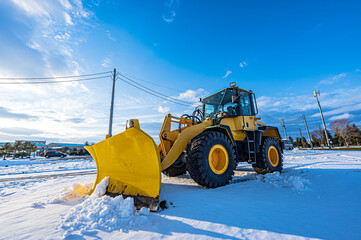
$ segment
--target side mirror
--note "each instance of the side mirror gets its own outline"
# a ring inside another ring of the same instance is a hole
[[[240,97],[241,96],[238,96],[232,95],[232,103],[237,103],[239,101]]]

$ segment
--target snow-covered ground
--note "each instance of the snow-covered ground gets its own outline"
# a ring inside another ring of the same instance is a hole
[[[297,239],[310,238],[333,239],[361,239],[361,151],[310,151],[295,150],[284,153],[284,172],[260,176],[255,174],[248,164],[239,164],[231,185],[215,189],[205,189],[199,186],[187,175],[176,178],[162,177],[161,200],[166,200],[168,208],[156,213],[151,213],[146,209],[136,212],[132,206],[132,199],[114,198],[101,195],[105,182],[99,188],[96,195],[84,197],[95,178],[95,174],[44,178],[34,178],[40,176],[95,169],[94,161],[84,160],[52,161],[0,161],[0,239],[157,239],[161,238],[172,239]],[[12,177],[16,178],[29,175],[31,179],[16,181],[7,181]]]

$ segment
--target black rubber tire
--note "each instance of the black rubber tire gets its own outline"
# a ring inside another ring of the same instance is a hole
[[[280,147],[278,143],[274,138],[270,137],[267,137],[262,139],[262,141],[261,150],[259,154],[257,154],[257,159],[256,164],[253,164],[252,166],[257,174],[263,174],[277,172],[282,172],[283,168],[283,155]],[[274,146],[277,150],[279,157],[279,162],[277,166],[276,167],[272,166],[268,158],[268,151],[271,146]]]
[[[174,177],[182,175],[186,173],[187,171],[187,169],[186,164],[184,159],[186,156],[187,155],[183,152],[177,160],[171,166],[166,169],[162,171],[162,173],[169,177]]]
[[[235,150],[231,142],[227,136],[219,132],[215,131],[207,131],[202,133],[193,139],[187,149],[187,169],[189,173],[193,180],[202,186],[208,188],[214,188],[222,186],[229,184],[231,179],[234,174],[234,170],[236,167],[236,155]],[[215,174],[209,165],[208,156],[210,151],[213,146],[218,144],[221,145],[226,149],[228,156],[228,166],[224,173],[220,174]]]

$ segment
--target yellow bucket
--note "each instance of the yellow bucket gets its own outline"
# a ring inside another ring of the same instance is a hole
[[[158,209],[159,198],[161,182],[161,170],[159,150],[153,139],[139,128],[139,124],[137,120],[132,120],[136,123],[124,132],[116,135],[91,146],[85,147],[95,160],[97,168],[97,176],[93,188],[89,194],[93,192],[97,184],[105,177],[109,177],[109,184],[107,188],[107,194],[111,195],[119,195],[135,197],[134,198],[136,208],[147,207],[154,211]]]

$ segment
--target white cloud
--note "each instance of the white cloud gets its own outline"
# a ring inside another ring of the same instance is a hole
[[[358,111],[361,110],[361,103],[357,104],[355,104],[343,106],[339,106],[336,108],[332,110],[323,112],[323,115],[326,116],[331,116],[339,114],[344,114],[346,112]],[[318,114],[315,114],[310,117],[314,117],[319,116]]]
[[[345,77],[346,77],[347,73],[342,73],[338,74],[334,76],[328,78],[328,79],[322,80],[321,79],[320,84],[329,85],[333,84],[339,80]]]
[[[48,76],[57,75],[74,74],[78,74],[81,70],[78,63],[72,59],[74,48],[78,47],[79,42],[83,41],[85,34],[85,29],[89,27],[89,23],[90,19],[87,19],[88,23],[84,23],[84,19],[89,17],[91,14],[88,10],[84,9],[81,0],[75,0],[71,3],[67,0],[56,0],[52,1],[42,0],[30,0],[26,1],[18,0],[12,0],[13,5],[18,11],[13,11],[19,21],[16,23],[27,31],[21,39],[24,45],[33,49],[32,54],[40,58],[38,61],[27,61],[23,54],[30,52],[26,49],[22,50],[21,58],[24,58],[19,61],[20,66],[25,72],[27,66],[31,71],[38,69],[41,74]],[[13,51],[19,49],[25,46],[16,46]],[[20,54],[15,54],[12,58],[20,57]],[[36,64],[35,68],[31,64]],[[38,67],[42,65],[41,70]],[[82,27],[82,31],[78,31]]]
[[[222,78],[227,78],[232,72],[233,71],[227,70],[225,74]]]
[[[311,95],[309,96],[302,95],[300,96],[275,97],[263,96],[257,98],[257,104],[262,110],[267,111],[287,112],[304,111],[312,109],[315,109],[317,106],[315,101]]]
[[[27,1],[21,0],[12,0],[12,2],[25,11],[28,15],[37,16],[49,16],[49,14],[47,10],[46,10],[48,7],[48,3],[47,5],[46,1],[28,0]]]
[[[177,0],[166,0],[165,3],[165,11],[162,15],[163,20],[168,23],[172,23],[174,20],[176,16],[176,14],[175,10],[178,6],[179,5],[179,1]]]
[[[106,68],[110,67],[111,59],[107,58],[106,57],[101,65],[102,66]]]
[[[200,88],[196,90],[190,90],[192,89],[186,90],[187,91],[181,93],[176,97],[175,98],[177,99],[186,101],[191,102],[197,103],[199,102],[199,98],[201,98],[207,95],[207,93],[204,89]]]
[[[240,62],[240,67],[243,68],[246,66],[247,66],[247,62],[243,61],[244,62]]]
[[[72,5],[70,4],[68,0],[59,0],[62,5],[67,9],[69,10],[72,9]]]
[[[113,40],[111,41],[116,41],[116,40],[111,34],[109,30],[106,31],[108,39]]]
[[[64,16],[65,22],[69,25],[73,25],[73,23],[71,18],[69,14],[65,12],[64,11]]]
[[[330,120],[336,120],[346,118],[347,119],[352,117],[354,115],[347,113],[345,113],[343,114],[331,117]]]
[[[169,107],[158,106],[158,107],[157,111],[161,113],[169,113],[170,109]]]
[[[74,3],[76,7],[75,14],[76,15],[84,18],[88,18],[89,17],[91,13],[83,7],[83,5],[82,0],[73,0]]]
[[[56,0],[52,1],[42,0],[29,0],[25,1],[17,0],[12,0],[13,5],[10,5],[5,17],[9,22],[6,27],[2,28],[2,32],[10,39],[17,39],[0,48],[2,53],[8,56],[6,60],[0,58],[0,77],[44,77],[72,75],[79,75],[82,71],[80,64],[73,56],[79,43],[85,38],[84,31],[79,30],[87,30],[90,19],[85,24],[84,20],[85,16],[90,16],[90,12],[82,7],[81,1]],[[32,139],[57,139],[61,141],[81,141],[91,138],[98,138],[99,134],[103,135],[105,131],[101,131],[102,118],[106,118],[97,107],[98,102],[102,102],[103,94],[92,92],[82,83],[73,82],[67,83],[32,85],[3,85],[0,89],[0,105],[7,108],[1,112],[8,117],[2,119],[3,132],[11,132],[21,126],[23,130],[24,139],[30,131]],[[3,140],[14,140],[14,135],[0,135]],[[15,37],[12,33],[14,28],[21,29],[22,34]],[[20,138],[21,132],[19,132],[16,138]],[[86,116],[86,121],[79,120]],[[38,117],[35,122],[32,116]],[[4,43],[0,40],[0,44]]]
[[[162,16],[164,21],[168,23],[172,23],[173,22],[175,17],[176,17],[176,15],[175,11],[170,11],[168,12],[163,14],[163,16]]]

